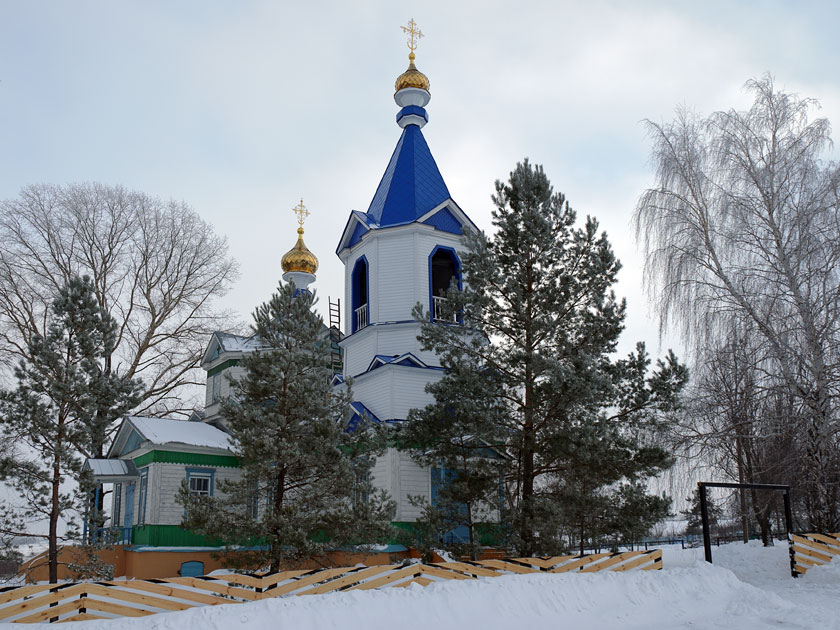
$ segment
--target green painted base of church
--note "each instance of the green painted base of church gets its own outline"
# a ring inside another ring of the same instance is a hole
[[[159,547],[220,547],[220,542],[194,533],[175,525],[143,525],[134,527],[132,531],[131,541],[133,545]]]
[[[131,541],[132,545],[151,547],[221,547],[222,543],[218,540],[213,539],[188,531],[177,525],[143,525],[132,528]],[[418,544],[413,540],[417,535],[415,522],[392,522],[392,526],[401,532],[389,544],[412,546]],[[478,524],[479,545],[498,546],[503,538],[500,525],[488,524]]]

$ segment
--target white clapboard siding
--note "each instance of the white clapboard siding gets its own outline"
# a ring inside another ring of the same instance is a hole
[[[358,332],[344,343],[344,372],[345,376],[352,377],[364,372],[368,367],[377,352],[376,347],[378,327],[371,327]]]
[[[241,378],[245,372],[245,368],[240,365],[234,365],[222,371],[221,396],[224,398],[232,396],[234,392],[231,379],[236,378]]]
[[[382,489],[389,493],[393,498],[390,485],[392,480],[392,474],[391,459],[387,450],[385,453],[377,458],[371,471],[371,484],[374,489],[378,490]]]
[[[352,319],[354,315],[352,305],[352,272],[357,260],[364,256],[368,261],[369,295],[369,318],[371,322],[401,321],[410,320],[412,308],[418,301],[429,310],[429,257],[436,246],[450,247],[461,253],[463,249],[460,236],[437,230],[425,225],[414,225],[377,231],[357,245],[346,258],[345,269],[345,319],[348,330],[352,330]]]
[[[413,460],[407,452],[398,452],[400,488],[399,493],[398,507],[396,521],[414,521],[421,516],[421,509],[412,505],[408,499],[412,496],[422,497],[427,500],[431,500],[430,491],[430,469],[420,465]]]
[[[413,323],[377,327],[376,354],[389,355],[397,355],[410,352],[419,358],[428,365],[439,365],[438,357],[433,352],[421,350],[421,344],[417,337],[420,332],[420,323],[412,322]]]
[[[155,506],[153,513],[155,520],[149,520],[149,514],[147,510],[147,523],[151,524],[174,525],[180,524],[184,513],[184,507],[175,500],[181,485],[182,481],[186,481],[186,468],[205,468],[214,470],[214,484],[216,489],[215,496],[221,496],[221,492],[218,491],[219,483],[224,480],[237,480],[241,478],[242,470],[231,468],[180,464],[156,463],[150,467],[154,468],[159,480],[155,487],[155,494],[150,493],[150,504]]]
[[[427,383],[439,380],[444,373],[439,370],[431,370],[398,366],[390,367],[393,386],[391,392],[391,417],[403,419],[407,417],[409,411],[414,408],[422,408],[433,402],[433,396],[424,390]]]
[[[368,373],[361,375],[353,383],[353,399],[361,401],[381,420],[398,419],[405,419],[411,409],[424,407],[433,401],[433,397],[425,391],[426,384],[442,377],[443,371],[393,365],[384,365]]]
[[[376,322],[411,320],[411,310],[415,302],[414,295],[414,268],[416,264],[415,240],[410,232],[401,232],[387,239],[377,239],[378,248],[376,254],[376,261],[371,263],[378,298],[373,308]]]
[[[396,324],[382,324],[366,328],[345,340],[343,344],[344,349],[345,375],[354,377],[358,376],[366,371],[375,355],[395,356],[410,352],[429,366],[436,366],[440,364],[438,358],[432,351],[423,351],[417,337],[420,331],[420,324],[416,322],[407,322]]]

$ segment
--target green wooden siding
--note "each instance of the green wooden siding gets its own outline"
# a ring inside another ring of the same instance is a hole
[[[207,371],[207,376],[210,377],[220,373],[226,369],[234,366],[239,363],[239,359],[230,359],[232,360],[225,361]]]
[[[132,531],[132,544],[139,545],[160,547],[173,546],[193,547],[198,546],[217,547],[223,545],[220,541],[196,534],[176,525],[143,525],[134,527]]]
[[[239,466],[239,459],[234,456],[179,452],[159,450],[154,450],[133,459],[134,463],[138,468],[154,462],[167,463],[183,464],[213,467],[224,467],[235,468]]]
[[[142,525],[133,527],[131,540],[132,544],[140,546],[161,547],[220,547],[224,545],[223,541],[199,535],[184,529],[177,525]],[[499,546],[503,540],[501,528],[498,524],[479,524],[478,530],[481,545]],[[392,522],[392,526],[404,532],[403,536],[399,536],[388,542],[393,545],[412,544],[416,525],[412,522]],[[243,541],[243,544],[252,546],[261,544],[257,540]],[[406,534],[409,539],[405,539]]]

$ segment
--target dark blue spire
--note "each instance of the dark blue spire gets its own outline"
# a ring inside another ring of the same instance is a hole
[[[420,129],[417,124],[408,124],[404,129],[402,134],[367,212],[370,219],[381,227],[410,223],[415,221],[438,205],[450,198],[450,194]]]

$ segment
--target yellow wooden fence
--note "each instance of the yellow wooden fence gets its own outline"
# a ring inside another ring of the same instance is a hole
[[[404,587],[414,584],[426,585],[441,580],[465,580],[513,574],[648,570],[662,569],[662,550],[654,550],[538,558],[515,558],[436,563],[285,571],[267,574],[217,574],[212,576],[122,581],[31,585],[0,590],[0,622],[31,623],[52,621],[56,622],[143,616],[201,606],[240,603],[287,596],[317,595],[346,590],[364,590],[388,587]]]
[[[793,571],[800,575],[805,574],[809,568],[821,565],[831,561],[835,556],[840,556],[840,533],[828,534],[808,533],[804,534],[794,534],[792,538],[792,563]]]

